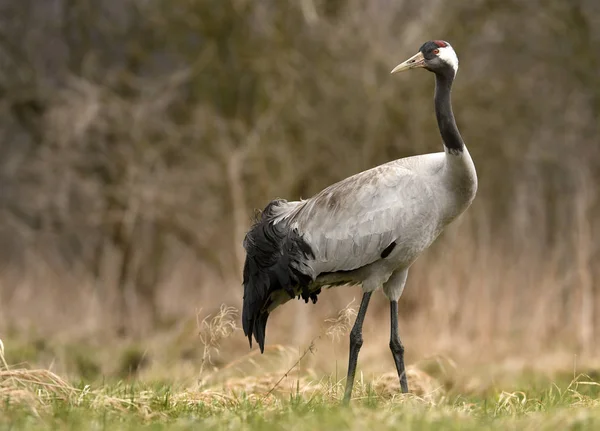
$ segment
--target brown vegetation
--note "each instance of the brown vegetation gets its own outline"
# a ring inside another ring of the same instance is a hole
[[[290,2],[239,0],[109,0],[95,3],[81,0],[1,0],[0,13],[0,330],[7,334],[34,333],[43,337],[93,337],[104,341],[119,333],[144,339],[159,332],[178,333],[201,310],[213,315],[222,303],[239,308],[241,301],[242,238],[255,210],[277,196],[293,200],[309,196],[337,180],[391,159],[441,149],[432,103],[433,79],[425,72],[391,77],[389,71],[427,40],[440,37],[453,43],[461,61],[453,98],[458,123],[478,170],[480,188],[474,204],[412,268],[401,306],[401,328],[409,362],[439,353],[454,357],[554,353],[591,355],[600,337],[599,241],[600,201],[596,188],[600,178],[600,60],[598,56],[600,8],[597,1],[511,1],[479,0],[475,2],[320,0]],[[324,294],[317,305],[288,304],[270,320],[267,343],[305,346],[319,334],[321,324],[360,292],[340,287]],[[366,318],[364,364],[392,364],[387,351],[388,308],[380,298]],[[248,347],[239,333],[224,351],[231,360]],[[345,337],[336,343],[322,343],[322,361],[347,344]]]

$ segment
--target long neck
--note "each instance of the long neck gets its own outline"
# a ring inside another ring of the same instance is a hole
[[[446,149],[450,154],[455,154],[462,153],[464,147],[464,143],[457,127],[451,105],[451,89],[454,77],[454,73],[446,74],[436,74],[436,82],[434,102],[436,115],[439,129]]]

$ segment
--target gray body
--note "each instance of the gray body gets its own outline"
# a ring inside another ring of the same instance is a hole
[[[385,295],[391,300],[398,300],[403,291],[408,269],[421,253],[431,245],[445,227],[469,207],[476,194],[477,182],[475,167],[466,146],[462,152],[445,151],[395,160],[352,176],[328,187],[310,199],[283,203],[274,209],[274,223],[283,223],[298,230],[314,252],[314,258],[303,262],[303,271],[309,270],[313,280],[308,289],[315,291],[322,287],[344,284],[361,284],[364,291],[369,292],[383,286]],[[290,296],[281,290],[273,293],[269,311],[289,300]],[[390,254],[382,259],[381,252],[393,242],[397,243]]]

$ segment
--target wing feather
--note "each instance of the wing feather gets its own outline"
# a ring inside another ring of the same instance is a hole
[[[433,201],[431,189],[425,177],[397,163],[392,162],[355,175],[329,187],[297,207],[290,217],[291,224],[298,229],[314,251],[315,257],[313,265],[316,273],[356,269],[374,262],[381,258],[381,253],[394,241],[402,241],[401,234],[411,229],[417,229],[428,216],[426,212],[427,203]]]

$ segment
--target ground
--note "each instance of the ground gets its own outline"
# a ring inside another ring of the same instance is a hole
[[[381,364],[386,371],[367,369],[373,358],[389,358],[389,351],[364,350],[351,403],[345,407],[341,402],[345,381],[344,353],[325,350],[333,345],[331,340],[321,337],[345,338],[353,315],[348,310],[340,312],[339,318],[327,320],[327,328],[304,349],[270,344],[262,355],[255,349],[249,351],[236,326],[233,311],[225,307],[212,318],[184,325],[174,335],[158,337],[154,344],[147,342],[137,346],[130,340],[117,343],[92,337],[78,340],[68,337],[63,341],[30,336],[20,342],[17,336],[6,337],[0,349],[0,430],[69,430],[200,429],[291,430],[344,429],[368,430],[489,429],[581,430],[600,428],[600,389],[598,367],[568,355],[549,358],[541,355],[519,359],[515,356],[470,362],[465,357],[459,361],[441,355],[410,362],[407,370],[410,394],[400,394],[398,380],[390,362]],[[316,361],[335,366],[334,371],[327,371]]]
[[[564,375],[523,375],[511,385],[515,390],[508,392],[492,387],[447,389],[449,383],[441,383],[423,372],[412,369],[409,376],[414,394],[398,395],[395,375],[387,374],[368,381],[359,378],[351,405],[347,408],[340,403],[344,380],[336,381],[333,376],[281,376],[269,375],[234,378],[209,386],[196,383],[193,388],[167,383],[114,382],[95,385],[73,384],[46,370],[15,369],[4,367],[0,376],[0,393],[3,400],[0,409],[0,429],[23,430],[146,429],[191,429],[304,430],[327,429],[386,430],[411,429],[418,430],[439,429],[536,429],[594,429],[600,426],[599,386],[590,376],[580,375],[570,380]]]

